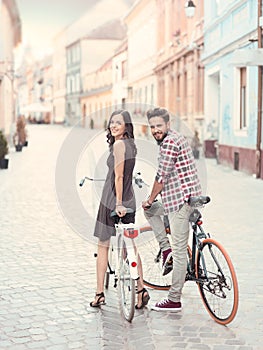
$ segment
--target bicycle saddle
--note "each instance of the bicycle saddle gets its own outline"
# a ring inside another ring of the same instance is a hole
[[[189,202],[188,202],[191,207],[196,207],[204,205],[210,202],[210,200],[211,200],[209,196],[199,196],[195,197],[191,197],[189,198]]]

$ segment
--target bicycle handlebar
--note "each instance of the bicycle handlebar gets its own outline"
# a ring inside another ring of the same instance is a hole
[[[140,188],[144,185],[148,187],[149,187],[149,185],[145,183],[141,177],[140,178],[141,173],[139,172],[137,172],[133,178],[136,185]],[[99,179],[91,178],[87,176],[84,177],[84,178],[80,180],[79,186],[82,187],[84,184],[85,180],[94,181],[105,181],[105,179]]]
[[[119,217],[115,210],[111,212],[110,217]],[[134,210],[130,208],[126,208],[126,214],[133,213],[134,213]]]
[[[96,179],[85,176],[83,179],[82,178],[79,184],[79,186],[81,186],[82,187],[85,181],[85,180],[94,181],[105,181],[105,179]]]
[[[133,176],[136,185],[140,188],[142,188],[143,184],[144,185],[148,187],[149,187],[149,185],[145,183],[141,177],[141,173],[139,172],[138,171],[134,177]]]

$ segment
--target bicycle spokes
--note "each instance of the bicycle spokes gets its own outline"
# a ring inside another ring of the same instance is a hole
[[[232,285],[231,278],[228,276],[221,275],[221,273],[216,274],[211,271],[207,271],[207,277],[204,277],[202,282],[200,278],[198,282],[203,283],[203,288],[207,291],[215,295],[220,298],[226,298],[227,296],[227,291],[229,291],[232,289]]]
[[[172,273],[167,275],[163,276],[162,269],[162,261],[160,248],[153,231],[150,229],[142,232],[137,239],[139,252],[141,259],[143,267],[143,277],[145,286],[160,290],[167,290],[170,288],[172,277]]]
[[[236,275],[231,261],[228,255],[220,244],[212,239],[204,240],[202,248],[198,251],[197,260],[197,282],[201,296],[206,307],[211,316],[218,322],[222,324],[226,324],[232,321],[236,314],[238,305],[238,288]]]

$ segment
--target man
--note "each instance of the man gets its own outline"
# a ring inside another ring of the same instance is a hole
[[[172,284],[168,294],[168,298],[155,304],[152,309],[159,311],[171,311],[176,312],[181,311],[182,306],[181,301],[182,290],[185,280],[187,265],[187,247],[189,235],[189,219],[192,209],[188,203],[190,196],[199,196],[201,193],[201,187],[198,177],[192,150],[186,138],[177,132],[170,129],[170,119],[169,112],[163,108],[155,108],[147,112],[147,116],[152,134],[160,147],[159,152],[157,175],[154,182],[151,193],[148,199],[142,203],[146,217],[153,226],[158,241],[163,249],[163,253],[169,249],[169,244],[166,236],[166,242],[163,229],[162,231],[160,220],[157,216],[162,215],[161,207],[154,202],[157,195],[160,194],[162,199],[163,213],[168,215],[171,229],[171,243],[173,262],[173,267]]]

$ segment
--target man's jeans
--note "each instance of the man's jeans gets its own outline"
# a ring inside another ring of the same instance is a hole
[[[189,236],[189,217],[193,209],[192,209],[186,202],[178,212],[173,212],[168,215],[170,224],[171,234],[171,239],[173,262],[173,269],[172,284],[167,297],[172,301],[176,302],[180,301],[183,287],[185,280],[187,264],[187,247]],[[164,212],[162,204],[157,201],[152,204],[151,208],[144,211],[144,214],[149,223],[152,227],[158,242],[162,251],[171,247],[166,233],[162,218]]]
[[[175,302],[179,302],[181,298],[182,290],[184,285],[187,267],[187,248],[189,236],[189,219],[190,215],[193,210],[186,202],[181,209],[177,212],[169,213],[169,218],[171,230],[171,239],[173,262],[173,267],[172,284],[169,291],[168,295],[168,299]]]
[[[162,204],[158,201],[154,202],[153,201],[151,208],[148,209],[144,211],[144,214],[151,227],[152,227],[156,238],[159,243],[160,247],[162,251],[166,250],[170,248],[170,243],[166,233],[165,228],[162,217],[164,214],[164,210]]]

